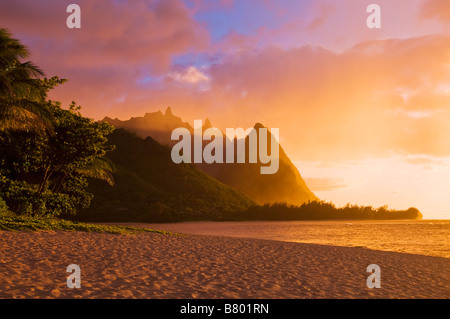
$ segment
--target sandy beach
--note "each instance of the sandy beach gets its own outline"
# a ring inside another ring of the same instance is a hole
[[[0,298],[151,298],[155,299],[190,298],[407,298],[450,298],[450,259],[446,258],[354,248],[253,239],[232,238],[200,235],[167,235],[152,233],[133,235],[118,235],[98,233],[68,232],[19,232],[1,231],[0,236]],[[366,285],[367,274],[366,269],[369,264],[378,264],[381,268],[381,289],[369,289]],[[69,274],[65,270],[70,263],[81,266],[81,289],[69,289],[65,283]]]

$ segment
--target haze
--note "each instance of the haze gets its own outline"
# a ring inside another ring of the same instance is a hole
[[[192,0],[127,0],[77,1],[82,11],[82,29],[72,31],[66,27],[66,7],[73,1],[21,0],[3,0],[0,4],[0,22],[31,49],[33,61],[51,76],[56,75],[69,79],[68,83],[55,91],[51,98],[60,100],[67,105],[74,99],[83,106],[82,114],[99,120],[106,116],[124,119],[171,107],[175,113],[192,124],[195,119],[209,118],[215,127],[251,127],[257,122],[280,130],[280,141],[287,154],[297,166],[311,189],[322,199],[341,204],[384,205],[401,210],[414,205],[428,218],[448,219],[448,196],[450,189],[450,0],[356,0],[332,1]],[[368,30],[366,8],[371,3],[378,3],[382,10],[382,29]]]

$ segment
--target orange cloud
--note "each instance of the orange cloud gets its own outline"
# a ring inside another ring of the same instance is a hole
[[[261,50],[246,50],[238,51],[205,70],[192,67],[184,69],[175,68],[167,72],[167,80],[161,83],[152,83],[138,87],[127,87],[125,99],[123,89],[135,76],[135,72],[117,70],[105,76],[104,72],[91,70],[85,80],[86,72],[73,75],[75,83],[70,82],[57,91],[63,97],[77,92],[76,97],[82,105],[89,106],[85,110],[99,118],[107,115],[124,119],[171,106],[176,114],[191,122],[195,119],[211,118],[212,124],[221,128],[232,127],[251,127],[258,121],[267,126],[280,128],[281,143],[289,155],[295,160],[345,159],[372,156],[384,156],[392,153],[423,154],[438,156],[450,156],[450,91],[445,91],[446,83],[450,83],[450,70],[449,63],[450,39],[441,35],[401,40],[381,40],[362,43],[340,54],[318,47],[309,46],[293,49],[284,49],[272,47]],[[103,106],[90,109],[97,105]]]
[[[395,152],[441,156],[450,155],[450,42],[448,37],[435,35],[420,37],[405,36],[398,39],[372,40],[360,43],[340,53],[315,45],[278,47],[261,45],[259,34],[232,33],[211,50],[208,30],[193,18],[194,9],[188,9],[181,0],[78,1],[82,9],[82,30],[70,30],[65,27],[67,1],[44,1],[4,0],[0,2],[0,20],[31,47],[35,57],[33,61],[46,70],[48,75],[56,74],[69,78],[69,82],[54,92],[51,97],[68,103],[74,99],[84,106],[85,115],[100,119],[106,115],[124,119],[171,106],[176,114],[191,122],[195,119],[211,118],[213,125],[221,127],[251,127],[258,121],[267,126],[280,128],[281,143],[293,160],[342,159],[369,156],[381,156]],[[332,1],[320,1],[326,6],[308,19],[300,21],[294,26],[304,28],[316,17],[316,32],[320,38],[325,31],[335,38],[344,33],[358,40],[371,31],[363,28],[354,35],[347,31],[365,23],[366,12],[362,2],[346,1],[354,7],[336,7],[335,14],[326,4]],[[206,65],[196,64],[173,65],[172,57],[188,53],[216,54],[220,57],[212,56]],[[386,29],[397,20],[388,18],[396,13],[400,2],[405,5],[408,1],[395,2],[395,10],[389,10],[388,1],[382,0]],[[427,1],[424,6],[433,14],[447,2]],[[329,26],[343,17],[350,21],[330,34]],[[320,18],[328,14],[331,20],[321,27]],[[352,19],[344,11],[363,13]],[[278,35],[277,30],[269,30],[274,38]],[[198,1],[198,6],[207,5],[206,1]],[[227,0],[218,5],[232,5]],[[139,80],[147,76],[149,82]],[[286,31],[283,24],[279,32]]]
[[[165,99],[158,100],[170,103],[176,112],[184,112],[184,118],[196,113],[199,118],[210,117],[213,123],[224,127],[228,125],[249,127],[259,120],[269,127],[279,127],[283,145],[295,160],[334,158],[351,158],[365,156],[383,156],[395,152],[440,155],[450,155],[450,94],[440,89],[443,83],[450,83],[450,70],[448,65],[450,48],[449,38],[438,35],[401,40],[379,40],[360,44],[340,54],[318,47],[306,46],[301,48],[285,50],[273,47],[258,51],[239,52],[227,58],[224,62],[213,65],[208,72],[211,80],[209,91],[194,95],[189,91],[166,89],[172,93],[172,103]]]
[[[446,0],[426,0],[423,4],[421,8],[421,15],[423,18],[432,19],[436,18],[440,20],[441,21],[448,23],[450,22],[450,1]]]

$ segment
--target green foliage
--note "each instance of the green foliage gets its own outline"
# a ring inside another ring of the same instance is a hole
[[[169,232],[123,226],[96,225],[52,218],[42,218],[26,216],[19,216],[12,214],[0,214],[0,230],[17,231],[22,231],[26,230],[33,231],[73,231],[96,232],[104,232],[116,234],[133,234],[146,232],[166,234],[171,234]]]
[[[113,167],[101,157],[114,147],[105,145],[107,141],[106,136],[112,132],[113,128],[105,123],[98,123],[81,115],[79,111],[80,107],[73,102],[67,111],[62,109],[60,103],[48,100],[48,92],[66,81],[57,77],[40,79],[45,74],[30,61],[22,62],[22,59],[29,58],[30,51],[16,39],[5,29],[0,29],[0,195],[12,211],[19,214],[39,216],[54,216],[75,214],[77,209],[88,207],[93,196],[86,191],[88,177],[100,178],[113,184]]]
[[[16,212],[20,211],[23,214],[27,215],[33,213],[33,206],[36,206],[32,201],[35,190],[32,185],[22,181],[18,181],[9,179],[4,176],[0,175],[0,193],[2,195],[11,211]]]
[[[4,127],[17,128],[29,128],[39,122],[43,126],[48,125],[49,115],[47,110],[42,107],[42,103],[45,99],[45,90],[39,77],[45,75],[42,71],[30,61],[22,62],[22,59],[28,58],[30,54],[29,50],[16,39],[12,38],[11,34],[5,29],[0,29],[0,122]]]
[[[414,208],[404,211],[391,211],[384,207],[376,209],[349,205],[343,208],[337,208],[332,204],[321,202],[310,202],[299,207],[283,204],[255,206],[254,202],[231,187],[221,183],[199,170],[193,165],[177,165],[172,162],[169,148],[161,145],[150,138],[144,140],[122,130],[113,133],[113,127],[103,122],[96,122],[81,115],[79,107],[73,101],[68,110],[62,109],[60,103],[48,100],[48,92],[67,80],[57,78],[39,79],[44,73],[31,62],[21,62],[29,56],[29,51],[5,29],[0,29],[0,212],[10,211],[23,216],[3,217],[0,229],[64,229],[71,228],[78,229],[75,223],[69,224],[51,219],[33,219],[37,217],[70,216],[83,209],[78,219],[108,221],[166,221],[255,219],[282,220],[317,219],[372,219],[421,218],[420,212]],[[297,185],[305,198],[292,191],[292,187],[287,187],[280,193],[299,198],[300,202],[315,197],[307,188],[284,154],[286,165],[282,164],[278,178],[264,182],[256,178],[245,188],[256,192],[249,195],[258,196],[265,200],[283,185]],[[223,180],[239,188],[254,175],[260,177],[256,169],[242,166],[243,170],[224,170]],[[96,181],[91,178],[101,179],[107,183]],[[109,152],[108,160],[103,157]]]
[[[108,138],[111,144],[115,145],[116,149],[106,155],[117,169],[114,175],[115,187],[110,187],[104,182],[91,180],[88,190],[94,194],[94,198],[89,209],[80,211],[74,218],[85,221],[130,221],[163,222],[212,219],[217,220],[229,219],[240,211],[244,210],[254,204],[251,200],[234,189],[215,180],[192,165],[183,164],[179,165],[172,163],[170,148],[163,146],[150,138],[144,139],[138,137],[132,133],[120,129],[113,132]]]
[[[0,197],[0,214],[2,214],[8,212],[9,209],[4,200]]]
[[[74,103],[69,110],[62,110],[59,103],[47,102],[46,106],[52,116],[53,132],[48,134],[42,134],[34,131],[12,130],[0,130],[0,171],[3,177],[0,181],[0,191],[11,210],[20,214],[30,214],[40,216],[48,214],[54,216],[75,214],[77,208],[88,208],[93,195],[86,192],[88,176],[100,177],[112,183],[111,173],[113,169],[107,162],[99,160],[114,147],[106,145],[107,141],[106,136],[112,132],[113,128],[104,123],[99,123],[82,116]]]
[[[38,186],[22,181],[8,179],[4,176],[0,176],[0,192],[4,197],[11,211],[21,215],[32,216],[40,216],[55,217],[61,215],[68,215],[76,213],[77,207],[87,207],[90,202],[92,195],[81,188],[77,188],[77,186],[64,186],[69,190],[64,192],[53,192],[47,189],[42,192],[40,196],[36,196]],[[74,180],[69,180],[70,185]]]
[[[383,207],[379,208],[352,206],[337,208],[331,203],[312,201],[299,206],[291,206],[283,203],[270,205],[258,206],[242,194],[204,174],[193,165],[176,165],[171,161],[169,148],[161,145],[150,138],[144,140],[125,130],[119,129],[109,136],[110,142],[116,145],[116,149],[107,155],[117,168],[114,177],[116,185],[112,188],[102,181],[90,181],[88,190],[94,194],[94,198],[89,209],[82,210],[74,218],[85,221],[150,222],[168,222],[202,220],[304,220],[349,219],[412,219],[421,218],[421,213],[414,209],[406,211],[393,211]]]
[[[10,210],[19,214],[41,216],[54,216],[72,214],[76,212],[77,207],[88,207],[93,195],[86,192],[87,176],[100,177],[112,183],[109,166],[99,160],[113,147],[105,147],[107,135],[112,132],[112,128],[104,123],[96,123],[92,120],[84,117],[79,112],[79,108],[73,103],[68,110],[63,110],[59,102],[48,101],[48,92],[66,81],[57,77],[49,79],[38,79],[45,74],[31,62],[21,60],[29,57],[29,50],[16,39],[5,29],[0,29],[0,195]]]

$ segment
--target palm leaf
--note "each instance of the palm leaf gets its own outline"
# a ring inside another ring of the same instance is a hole
[[[104,158],[96,158],[91,164],[83,168],[77,169],[77,172],[88,177],[99,179],[105,181],[112,186],[116,185],[115,184],[113,174],[115,170],[114,164],[108,160]]]
[[[2,128],[9,127],[17,128],[23,126],[28,118],[30,121],[30,128],[36,127],[36,123],[40,126],[45,125],[51,132],[51,114],[42,103],[46,97],[46,93],[41,81],[37,78],[44,75],[43,71],[31,62],[21,62],[20,60],[29,56],[29,50],[16,39],[12,38],[11,34],[5,28],[0,28],[0,123]]]
[[[23,59],[28,58],[30,54],[28,48],[20,43],[18,40],[13,38],[11,34],[8,30],[4,28],[0,28],[0,63],[5,63],[13,61],[19,59],[17,58]]]

